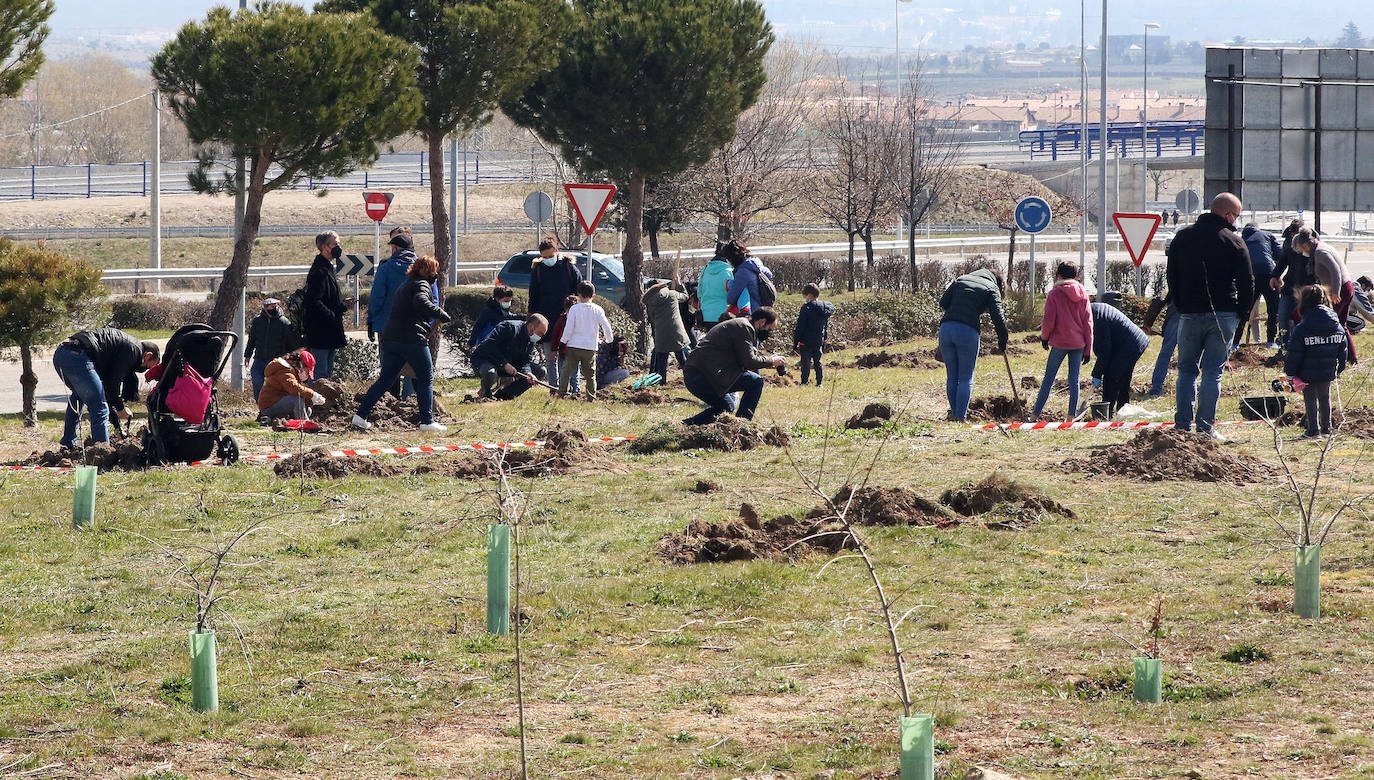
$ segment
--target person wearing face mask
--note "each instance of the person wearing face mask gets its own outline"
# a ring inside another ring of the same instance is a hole
[[[1338,322],[1344,326],[1349,317],[1351,307],[1355,297],[1354,284],[1349,275],[1343,260],[1319,239],[1315,233],[1305,228],[1294,236],[1293,245],[1308,261],[1314,282],[1328,290],[1330,308],[1336,313]],[[1357,362],[1353,341],[1347,331],[1346,336],[1347,361],[1353,364]]]
[[[308,273],[304,290],[302,321],[306,346],[316,360],[315,379],[324,379],[332,376],[336,352],[347,343],[342,319],[354,300],[350,297],[344,297],[337,280],[334,262],[343,255],[338,236],[334,231],[326,231],[316,236],[317,254]]]
[[[514,292],[508,285],[500,284],[494,287],[492,295],[484,305],[475,322],[468,343],[469,350],[473,349],[486,338],[499,323],[508,319],[523,320],[523,316],[511,313],[511,308],[514,298]]]
[[[752,420],[765,384],[757,369],[786,366],[786,359],[779,355],[766,355],[758,351],[756,345],[758,333],[771,331],[777,327],[777,315],[771,307],[757,307],[746,317],[728,319],[712,328],[690,353],[683,369],[687,390],[708,405],[705,410],[683,421],[686,425],[701,425],[711,423],[723,413],[732,413],[741,419]],[[736,392],[742,393],[738,407],[731,394]]]
[[[281,310],[280,300],[274,298],[265,298],[262,303],[262,311],[252,321],[245,342],[244,360],[250,362],[250,376],[255,400],[259,397],[265,380],[265,369],[270,361],[299,347],[299,337],[290,321]]]
[[[1288,338],[1288,333],[1293,323],[1293,315],[1297,308],[1296,291],[1312,283],[1308,260],[1293,246],[1293,237],[1305,226],[1302,218],[1296,218],[1282,231],[1282,247],[1269,282],[1271,288],[1279,291],[1277,334],[1277,342],[1281,345],[1286,345]]]
[[[1230,193],[1221,193],[1213,200],[1209,211],[1200,215],[1194,224],[1180,229],[1166,251],[1167,284],[1179,315],[1175,426],[1178,430],[1198,432],[1218,440],[1222,439],[1213,429],[1223,370],[1233,335],[1242,317],[1248,316],[1254,297],[1254,277],[1249,252],[1235,225],[1242,212],[1241,199]]]
[[[572,256],[558,252],[554,240],[545,238],[538,246],[540,256],[532,266],[529,287],[529,312],[542,315],[548,322],[555,322],[563,313],[563,303],[567,296],[576,294],[578,285],[582,282],[583,278]],[[546,338],[540,345],[550,384],[557,386],[559,379],[559,366],[558,345]]]
[[[473,352],[471,360],[474,371],[482,380],[478,400],[509,400],[519,396],[542,379],[545,373],[535,361],[535,353],[549,329],[548,320],[541,314],[531,314],[525,321],[507,320],[498,324]],[[496,386],[506,379],[514,380],[497,392]]]

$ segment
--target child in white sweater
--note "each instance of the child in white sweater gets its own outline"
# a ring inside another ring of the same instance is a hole
[[[584,281],[577,286],[578,303],[568,310],[560,342],[566,346],[565,369],[559,376],[559,394],[566,396],[574,365],[580,367],[583,384],[589,401],[595,401],[596,385],[596,355],[600,343],[611,341],[614,336],[612,327],[602,307],[592,302],[596,290],[591,283]]]

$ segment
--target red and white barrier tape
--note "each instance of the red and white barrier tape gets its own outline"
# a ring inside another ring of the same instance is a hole
[[[456,451],[478,451],[542,447],[546,443],[542,441],[529,441],[525,442],[495,443],[479,443],[456,445],[438,445],[410,447],[335,450],[328,453],[331,457],[339,458],[358,457],[387,454],[440,453]],[[274,453],[270,454],[248,454],[240,456],[240,460],[248,462],[282,460],[292,458],[294,453]],[[0,466],[0,470],[21,471],[72,471],[73,467],[56,467],[11,465]],[[589,442],[606,443],[635,440],[637,436],[615,436],[611,437],[589,437]],[[192,462],[188,465],[197,466],[219,465],[218,459]]]
[[[1073,430],[1096,429],[1134,429],[1175,427],[1175,422],[1145,421],[1085,421],[1083,422],[1054,422],[1010,423],[975,425],[970,427],[974,430],[984,431],[991,430]],[[1214,426],[1256,424],[1264,421],[1215,421]]]

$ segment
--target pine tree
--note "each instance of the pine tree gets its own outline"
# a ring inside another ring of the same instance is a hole
[[[18,95],[23,86],[36,75],[44,61],[41,46],[49,33],[49,27],[45,24],[55,10],[52,0],[0,0],[0,98],[9,98]]]
[[[223,7],[212,9],[203,22],[190,22],[152,59],[152,74],[159,90],[168,95],[172,112],[185,123],[191,142],[206,147],[197,170],[189,176],[193,189],[202,192],[234,192],[237,186],[230,172],[215,180],[210,145],[221,146],[247,162],[245,215],[209,323],[220,329],[229,328],[245,286],[265,194],[303,179],[343,176],[376,160],[379,145],[413,127],[421,103],[415,87],[416,56],[408,46],[377,29],[372,19],[362,14],[311,13],[283,2],[265,2],[233,14]]]
[[[1341,37],[1337,40],[1336,45],[1339,48],[1363,48],[1365,45],[1365,40],[1358,27],[1352,19],[1343,27]]]

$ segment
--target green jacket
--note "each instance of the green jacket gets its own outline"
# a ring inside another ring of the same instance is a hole
[[[941,322],[956,322],[965,324],[977,330],[981,330],[981,317],[984,311],[990,314],[998,339],[998,349],[1005,349],[1009,337],[1002,307],[1002,296],[993,272],[983,269],[959,277],[947,288],[940,300],[940,306],[945,312]]]
[[[655,352],[674,353],[690,344],[687,332],[682,321],[679,307],[681,303],[687,301],[689,296],[685,293],[676,291],[664,286],[648,292],[644,297],[643,302],[650,322]]]

